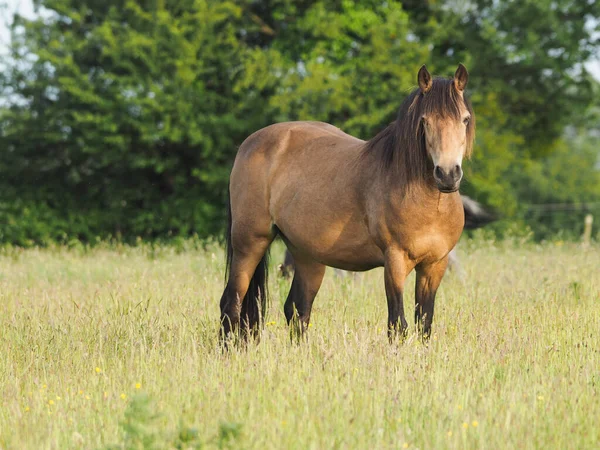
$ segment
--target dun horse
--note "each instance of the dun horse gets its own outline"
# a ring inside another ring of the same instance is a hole
[[[227,237],[227,283],[220,302],[222,331],[225,337],[238,330],[258,330],[265,314],[268,248],[277,235],[281,236],[295,259],[295,274],[283,311],[289,324],[296,314],[302,332],[308,326],[314,299],[319,289],[327,266],[354,271],[364,271],[383,266],[388,310],[388,335],[405,334],[408,326],[404,313],[403,298],[405,279],[416,268],[415,323],[425,338],[430,335],[436,294],[448,262],[448,255],[459,239],[464,225],[463,205],[458,191],[462,176],[461,161],[471,153],[475,127],[474,114],[464,92],[469,77],[466,69],[461,63],[452,78],[432,78],[424,65],[417,74],[418,87],[405,99],[394,122],[366,143],[329,124],[318,122],[292,122],[275,124],[259,130],[246,139],[239,148],[230,177],[229,227]]]

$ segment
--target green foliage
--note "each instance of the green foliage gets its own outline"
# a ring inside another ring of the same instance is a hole
[[[596,219],[600,219],[600,171],[596,169],[599,160],[598,139],[592,139],[580,132],[569,130],[565,138],[557,140],[550,156],[540,161],[527,161],[521,171],[515,172],[512,181],[520,198],[533,205],[546,205],[542,207],[533,206],[523,214],[527,222],[536,224],[534,230],[536,238],[542,238],[558,232],[566,237],[579,238],[583,232],[584,216],[591,213]]]
[[[123,433],[123,443],[122,448],[126,450],[139,450],[146,449],[150,450],[155,449],[164,448],[165,442],[161,439],[160,432],[160,424],[158,423],[160,416],[154,409],[150,403],[150,399],[145,395],[140,395],[133,398],[125,412],[121,426]]]
[[[202,237],[220,234],[224,220],[228,175],[238,145],[252,132],[275,121],[306,119],[327,121],[366,140],[390,122],[403,98],[414,85],[417,68],[424,62],[436,73],[450,75],[459,61],[466,63],[472,74],[469,86],[478,120],[478,138],[472,165],[466,168],[465,192],[492,207],[504,218],[530,223],[540,238],[565,226],[561,219],[527,213],[527,203],[597,202],[599,177],[593,161],[599,138],[589,133],[593,120],[580,121],[599,97],[597,86],[581,64],[598,49],[598,23],[588,19],[600,16],[600,3],[570,0],[513,2],[444,0],[439,2],[395,1],[192,0],[114,1],[37,0],[43,16],[31,20],[15,17],[11,56],[0,76],[0,88],[7,98],[0,109],[0,226],[0,241],[24,246],[77,239],[88,242],[110,237],[128,240],[194,235]],[[577,125],[576,137],[564,133],[568,125]]]
[[[208,446],[224,449],[235,448],[241,438],[242,425],[235,422],[220,422],[217,434],[210,439],[202,439],[197,429],[181,423],[179,428],[176,432],[172,433],[165,429],[163,415],[156,411],[156,406],[147,394],[139,394],[133,397],[125,411],[123,419],[120,423],[121,431],[121,444],[109,446],[109,450],[146,450],[171,448],[185,450],[199,450]]]
[[[415,68],[428,58],[428,49],[418,42],[409,39],[410,31],[409,18],[398,3],[363,2],[357,3],[346,1],[336,6],[330,2],[315,2],[294,24],[290,33],[301,35],[305,47],[297,50],[293,41],[277,42],[276,47],[283,53],[292,55],[289,76],[283,81],[281,90],[271,98],[271,102],[280,112],[279,120],[309,119],[330,122],[350,133],[368,139],[395,118],[397,109],[415,80]]]
[[[219,431],[218,435],[215,440],[218,448],[221,449],[236,448],[236,442],[239,438],[241,434],[242,425],[238,423],[232,422],[227,422],[225,423],[221,423],[219,427]]]
[[[236,32],[242,25],[242,10],[232,2],[197,1],[151,7],[135,1],[106,3],[60,1],[41,2],[54,13],[51,18],[16,22],[14,50],[33,54],[37,56],[26,70],[16,64],[6,76],[5,83],[14,89],[18,100],[2,112],[2,147],[6,149],[0,158],[0,170],[7,185],[20,187],[11,201],[24,196],[37,208],[53,210],[54,216],[43,233],[28,229],[25,215],[13,218],[24,230],[26,239],[14,232],[6,236],[7,240],[24,244],[30,239],[40,243],[66,232],[86,240],[96,235],[157,236],[169,233],[187,235],[196,232],[206,235],[217,232],[223,216],[228,170],[237,146],[250,130],[266,124],[262,116],[253,114],[262,104],[261,97],[236,88],[245,78],[239,71],[254,52],[240,45]],[[85,217],[86,229],[79,230],[63,219],[73,211]]]

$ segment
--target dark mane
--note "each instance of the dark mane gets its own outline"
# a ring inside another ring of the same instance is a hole
[[[422,121],[422,116],[436,114],[457,120],[461,120],[461,104],[463,100],[454,85],[453,79],[435,78],[431,88],[427,93],[423,94],[419,88],[415,89],[404,101],[400,107],[397,119],[365,144],[361,157],[374,158],[384,174],[390,170],[398,170],[397,175],[403,179],[408,186],[424,182],[431,174],[433,169],[426,149],[424,131]],[[467,127],[467,142],[466,157],[470,156],[472,149],[475,131],[475,118],[470,102],[464,94],[464,104],[471,115],[471,120]]]

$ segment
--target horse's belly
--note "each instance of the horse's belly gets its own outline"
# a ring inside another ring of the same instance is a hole
[[[360,245],[353,246],[346,242],[342,245],[335,245],[324,247],[308,243],[304,244],[299,251],[322,263],[328,266],[344,270],[353,271],[365,271],[384,265],[384,259],[383,254],[377,246],[364,243]]]
[[[286,242],[291,248],[294,253],[303,254],[326,265],[344,270],[363,271],[383,265],[383,254],[371,239],[364,224],[352,217],[344,219],[335,219],[330,216],[317,216],[314,211],[311,215],[301,219],[297,216],[283,217],[276,223]],[[310,220],[305,219],[310,216]]]
[[[330,252],[325,253],[317,251],[313,257],[317,260],[331,267],[351,271],[364,271],[383,266],[384,262],[384,258],[383,254],[379,248],[372,244],[364,244],[366,245],[357,246],[353,248],[345,247],[340,249],[332,248]]]

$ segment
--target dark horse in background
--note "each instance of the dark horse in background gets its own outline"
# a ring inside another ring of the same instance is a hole
[[[464,210],[465,222],[464,229],[470,230],[482,227],[496,220],[495,216],[485,210],[481,204],[467,196],[461,195]],[[290,278],[294,271],[294,260],[290,251],[286,249],[283,263],[278,266],[278,273],[285,278]],[[456,252],[456,247],[449,253],[448,270],[455,270],[460,271],[460,264]],[[336,268],[336,274],[340,275],[345,273]]]
[[[220,301],[222,337],[226,338],[240,331],[255,333],[260,329],[266,309],[267,261],[269,246],[278,234],[283,239],[295,260],[295,272],[290,291],[284,306],[285,317],[302,333],[308,325],[313,302],[322,282],[326,266],[353,271],[364,271],[383,266],[388,310],[388,336],[405,335],[408,325],[404,314],[403,299],[405,279],[412,270],[416,270],[415,320],[420,333],[426,338],[430,335],[436,293],[448,264],[448,256],[460,237],[465,223],[463,203],[458,191],[462,177],[462,159],[471,153],[475,130],[475,116],[464,92],[468,81],[468,71],[460,64],[452,78],[432,78],[424,65],[417,74],[418,87],[403,101],[396,120],[369,141],[360,140],[329,124],[318,122],[292,122],[275,124],[262,129],[249,136],[239,148],[230,177],[229,192],[229,225],[227,235],[227,282]]]

